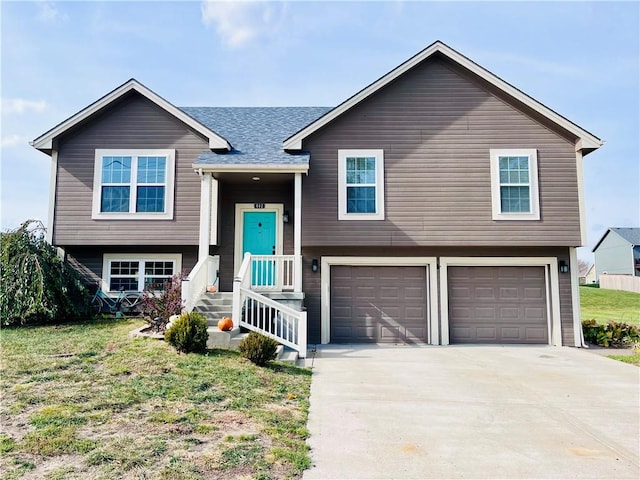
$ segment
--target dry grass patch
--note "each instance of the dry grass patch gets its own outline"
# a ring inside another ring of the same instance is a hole
[[[162,341],[144,338],[129,339],[128,332],[141,324],[140,320],[107,320],[72,325],[3,329],[0,363],[0,423],[0,478],[93,478],[128,478],[204,479],[223,478],[299,478],[309,463],[306,425],[311,371],[277,363],[267,368],[258,368],[234,352],[217,350],[202,355],[177,353]]]

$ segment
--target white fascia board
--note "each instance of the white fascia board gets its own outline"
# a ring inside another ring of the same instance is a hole
[[[191,167],[196,171],[216,173],[245,173],[249,172],[254,173],[276,173],[280,174],[285,173],[308,173],[309,167],[308,165],[285,165],[244,164],[216,165],[199,164],[195,163]]]
[[[601,140],[532,98],[466,57],[438,40],[431,45],[339,105],[322,117],[284,141],[284,150],[301,150],[303,139],[330,122],[363,100],[435,53],[440,52],[456,63],[497,87],[512,97],[536,111],[566,130],[573,134],[579,139],[576,145],[576,149],[596,149],[603,145]]]
[[[41,150],[45,150],[52,149],[54,140],[67,130],[90,117],[111,103],[130,91],[134,90],[142,95],[184,123],[203,135],[208,138],[209,144],[209,148],[231,150],[231,146],[228,141],[216,133],[206,127],[134,79],[131,79],[122,85],[82,110],[31,142],[32,147]]]

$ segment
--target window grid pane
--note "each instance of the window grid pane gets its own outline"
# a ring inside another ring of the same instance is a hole
[[[110,267],[110,272],[109,291],[118,291],[122,289],[129,291],[138,291],[138,283],[139,261],[112,261]]]
[[[525,213],[530,212],[529,187],[527,186],[503,186],[500,188],[501,200],[501,210],[505,213]]]
[[[137,183],[147,183],[164,184],[165,180],[166,162],[166,157],[138,157],[137,178]]]
[[[101,208],[101,212],[129,212],[130,192],[130,187],[126,186],[103,186],[102,189]]]
[[[166,282],[170,282],[174,272],[174,263],[171,261],[149,261],[145,263],[145,276],[144,281],[145,285],[144,288],[149,290],[160,291],[165,290]]]
[[[102,171],[102,184],[126,184],[130,183],[131,175],[131,157],[117,156],[103,156]]]
[[[164,195],[165,187],[147,187],[138,187],[137,191],[136,212],[164,212]]]
[[[375,168],[375,157],[346,157],[346,166],[347,172],[346,181],[347,185],[366,184],[375,185],[376,181]]]
[[[376,213],[375,194],[375,187],[347,187],[347,213]]]

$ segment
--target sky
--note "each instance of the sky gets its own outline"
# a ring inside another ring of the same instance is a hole
[[[425,1],[361,2],[224,2],[190,1],[178,2],[0,1],[1,31],[0,216],[2,232],[16,227],[28,219],[48,220],[50,157],[30,147],[29,142],[133,77],[176,106],[335,106],[438,39],[442,41],[506,81],[605,141],[605,146],[584,158],[584,170],[588,246],[579,250],[580,259],[591,261],[591,249],[610,226],[623,227],[640,226],[640,2],[429,2]]]

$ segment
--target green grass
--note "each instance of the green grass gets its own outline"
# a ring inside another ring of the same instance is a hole
[[[0,478],[18,478],[27,475],[37,478],[150,478],[183,479],[221,478],[300,478],[303,470],[310,466],[306,428],[311,370],[275,363],[265,368],[256,367],[233,351],[215,350],[202,354],[179,354],[164,342],[145,338],[128,338],[128,332],[142,324],[142,320],[102,320],[93,322],[56,326],[5,328],[1,331],[0,376],[0,419],[3,428],[0,434]]]
[[[629,292],[603,289],[581,286],[580,291],[581,313],[582,320],[589,320],[594,319],[599,323],[605,324],[610,321],[622,322],[638,326],[640,326],[640,294]]]
[[[640,353],[635,353],[632,355],[609,355],[608,358],[610,358],[626,363],[632,364],[638,366],[640,366]]]

